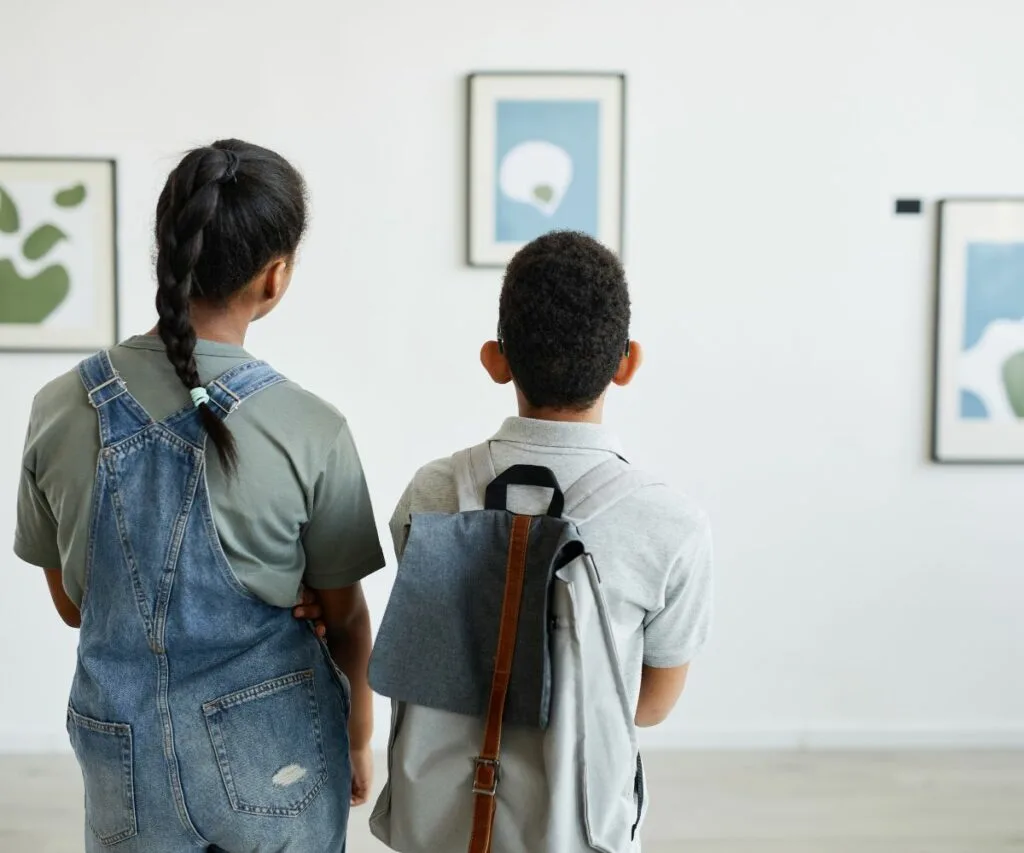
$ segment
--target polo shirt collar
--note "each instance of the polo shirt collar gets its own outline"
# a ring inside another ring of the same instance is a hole
[[[510,417],[504,421],[503,425],[491,440],[547,447],[558,447],[608,452],[625,459],[621,444],[617,438],[609,429],[599,424],[541,420],[518,417]]]

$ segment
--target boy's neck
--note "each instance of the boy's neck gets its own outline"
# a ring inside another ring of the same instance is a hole
[[[580,410],[546,407],[536,407],[532,405],[519,394],[519,416],[523,418],[546,421],[572,423],[580,423],[601,424],[603,420],[603,396],[590,407],[584,410]]]

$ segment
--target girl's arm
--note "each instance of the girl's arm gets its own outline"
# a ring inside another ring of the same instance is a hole
[[[372,783],[372,759],[370,743],[373,731],[373,697],[368,680],[368,665],[372,647],[371,625],[369,612],[360,583],[348,587],[330,590],[316,590],[326,628],[326,641],[334,661],[345,674],[350,682],[352,698],[349,734],[353,773],[352,805],[361,805],[367,801]]]
[[[62,571],[58,569],[46,569],[45,574],[51,597],[58,613],[67,626],[74,628],[81,628],[81,615],[79,609],[68,596],[63,586]]]

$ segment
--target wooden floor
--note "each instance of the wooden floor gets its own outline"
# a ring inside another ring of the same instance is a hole
[[[1024,850],[1024,752],[953,753],[695,753],[662,753],[648,757],[653,800],[644,835],[644,853],[965,853],[1005,853]],[[77,768],[68,757],[0,757],[0,850],[4,853],[81,853],[81,789]],[[366,832],[367,810],[354,812],[349,847],[351,853],[383,850]]]

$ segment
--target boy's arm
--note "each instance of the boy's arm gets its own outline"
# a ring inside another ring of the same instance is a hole
[[[638,727],[657,726],[667,718],[680,698],[686,683],[690,663],[706,640],[710,625],[712,605],[712,543],[709,523],[704,515],[698,512],[689,514],[682,546],[667,575],[662,607],[656,612],[649,613],[644,626],[644,663],[635,721]]]
[[[670,714],[684,689],[689,667],[689,663],[678,667],[662,668],[643,666],[639,699],[634,723],[639,727],[651,727],[662,723]]]

